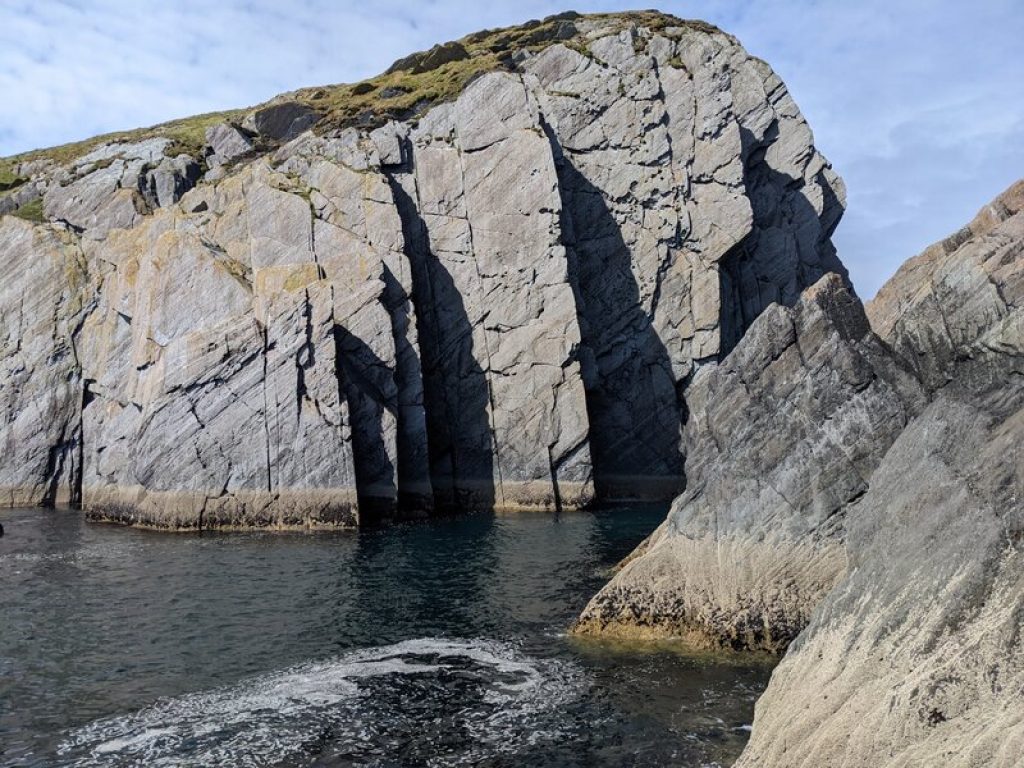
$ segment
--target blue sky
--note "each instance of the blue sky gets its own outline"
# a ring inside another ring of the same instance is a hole
[[[849,207],[834,240],[861,296],[868,299],[903,260],[967,222],[982,205],[1024,174],[1024,0],[704,0],[700,2],[661,2],[659,9],[685,17],[707,19],[737,36],[750,52],[767,60],[787,83],[815,132],[817,143],[849,185]],[[259,103],[274,94],[301,86],[353,81],[378,73],[403,54],[483,28],[512,24],[571,8],[580,12],[651,7],[657,0],[634,2],[429,0],[350,3],[331,0],[0,0],[0,156],[201,112]]]

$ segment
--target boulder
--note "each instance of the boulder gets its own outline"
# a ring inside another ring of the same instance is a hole
[[[212,154],[208,159],[211,166],[217,166],[253,151],[253,144],[249,137],[238,128],[230,123],[221,123],[207,129],[205,133],[206,142]]]
[[[315,110],[299,102],[291,101],[283,101],[258,109],[250,115],[246,122],[259,135],[276,141],[288,141],[296,137],[313,126],[320,116]]]

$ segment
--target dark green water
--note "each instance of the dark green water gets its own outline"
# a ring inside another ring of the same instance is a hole
[[[663,649],[623,650],[566,638],[564,629],[606,577],[605,572],[662,520],[661,509],[624,509],[564,515],[485,515],[347,534],[162,534],[87,524],[76,511],[0,511],[6,534],[0,541],[0,766],[640,766],[729,764],[746,741],[754,700],[767,682],[768,667],[689,657]]]

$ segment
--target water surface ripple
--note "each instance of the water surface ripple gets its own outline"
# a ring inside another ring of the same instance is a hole
[[[567,639],[563,630],[607,576],[607,570],[662,520],[664,508],[638,507],[561,515],[474,516],[353,533],[323,534],[160,534],[84,523],[78,512],[31,509],[0,512],[7,535],[0,539],[0,766],[381,766],[700,766],[730,763],[744,745],[754,703],[770,672],[764,664],[689,656],[663,648],[625,649]]]

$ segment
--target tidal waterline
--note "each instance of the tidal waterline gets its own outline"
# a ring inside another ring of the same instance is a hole
[[[635,507],[558,515],[477,515],[356,532],[309,534],[284,533],[164,534],[87,523],[74,511],[30,509],[0,512],[7,536],[0,538],[0,765],[11,766],[256,765],[260,766],[551,765],[728,765],[746,741],[754,703],[771,670],[764,662],[687,655],[670,648],[612,646],[567,638],[564,630],[617,563],[664,518],[664,508]]]

